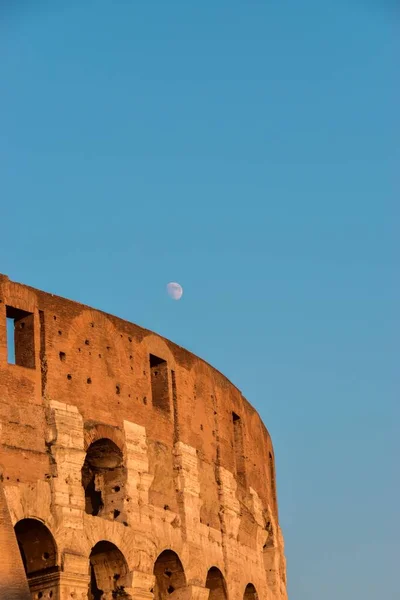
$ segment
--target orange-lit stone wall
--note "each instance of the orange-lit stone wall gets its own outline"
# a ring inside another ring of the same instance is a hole
[[[23,562],[18,572],[28,580],[31,598],[110,600],[114,598],[151,599],[177,598],[286,600],[286,572],[282,538],[278,521],[272,441],[257,413],[237,389],[224,376],[190,352],[145,329],[77,303],[18,284],[0,275],[0,471],[6,506],[14,531]],[[26,598],[26,586],[14,584],[14,597],[0,584],[0,600]],[[15,348],[12,358],[7,347],[7,325],[14,329]],[[0,523],[1,540],[11,539],[6,517]]]

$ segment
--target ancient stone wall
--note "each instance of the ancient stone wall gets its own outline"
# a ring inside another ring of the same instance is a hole
[[[0,544],[19,549],[31,595],[36,600],[110,600],[114,598],[170,600],[286,600],[286,572],[282,537],[278,522],[273,450],[271,440],[256,411],[224,376],[194,355],[148,330],[79,304],[10,281],[6,276],[0,276],[0,471],[4,491],[0,525]],[[11,581],[10,561],[0,562],[0,580],[8,580],[10,592],[0,585],[0,600],[26,599],[25,582]],[[14,338],[14,350],[7,342],[7,329]]]

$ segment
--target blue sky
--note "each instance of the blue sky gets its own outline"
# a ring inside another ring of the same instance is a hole
[[[249,0],[179,1],[43,0],[35,3],[3,1],[0,8],[0,173],[1,199],[0,270],[11,278],[83,302],[155,330],[201,356],[227,375],[257,408],[272,435],[276,452],[280,517],[286,541],[290,600],[369,600],[397,598],[399,520],[399,376],[398,183],[394,179],[399,160],[398,77],[398,10],[390,0]],[[165,294],[165,284],[174,279],[184,286],[183,300],[174,303]]]

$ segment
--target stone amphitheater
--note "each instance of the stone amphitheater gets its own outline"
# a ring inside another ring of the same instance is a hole
[[[65,299],[10,281],[8,277],[0,274],[0,600],[104,600],[119,599],[148,600],[287,600],[283,538],[279,527],[273,447],[269,435],[256,411],[223,375],[195,355],[156,334],[118,318]],[[12,329],[14,344],[6,344]]]

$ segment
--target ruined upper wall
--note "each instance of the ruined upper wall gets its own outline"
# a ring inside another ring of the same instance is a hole
[[[240,494],[245,498],[250,487],[256,491],[264,504],[272,506],[277,513],[273,453],[271,440],[256,411],[226,378],[198,357],[156,334],[118,318],[65,299],[11,281],[0,274],[0,419],[2,423],[0,467],[6,481],[34,481],[49,477],[50,468],[46,442],[46,409],[50,399],[77,406],[84,419],[87,446],[101,435],[117,439],[124,420],[132,421],[145,427],[149,441],[149,461],[155,477],[149,497],[155,505],[174,507],[175,499],[172,452],[174,443],[181,441],[195,448],[199,459],[199,476],[203,492],[202,521],[218,526],[218,500],[214,466],[218,464],[236,475]],[[16,321],[16,365],[8,363],[6,316]]]

